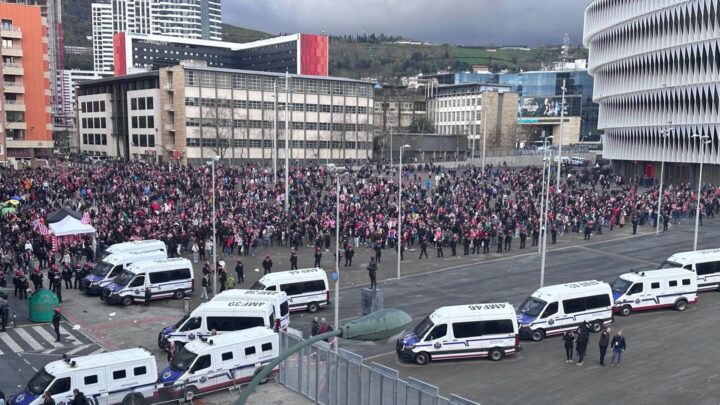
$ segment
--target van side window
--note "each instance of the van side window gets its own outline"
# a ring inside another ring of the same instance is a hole
[[[117,370],[113,371],[112,375],[114,380],[122,379],[126,377],[126,372],[123,368],[122,370]]]
[[[498,320],[496,321],[486,321],[482,322],[482,335],[501,334],[507,334],[514,333],[513,322],[510,320]],[[557,303],[555,303],[555,304],[557,308]]]
[[[585,311],[586,308],[585,303],[585,298],[577,298],[575,299],[563,300],[563,308],[565,314],[570,314]]]
[[[211,362],[210,355],[204,355],[200,357],[199,357],[192,368],[191,372],[196,372],[207,368],[210,367]]]
[[[83,380],[85,386],[96,384],[98,383],[98,376],[96,375],[88,375],[90,376],[85,376]]]
[[[553,315],[557,313],[558,309],[558,304],[557,302],[553,302],[548,305],[542,315],[541,318],[545,318]]]
[[[246,356],[254,355],[256,352],[256,350],[254,346],[249,346],[251,347],[247,347],[244,349],[245,355]]]
[[[425,341],[429,341],[444,337],[446,336],[447,332],[447,325],[445,324],[441,324],[443,325],[438,325],[434,327],[434,328],[427,336],[425,340]]]
[[[195,317],[187,320],[180,330],[181,331],[190,331],[195,330],[200,328],[201,326],[202,319],[199,317]]]
[[[660,283],[658,282],[652,282],[651,285],[651,289],[659,289],[660,287]]]
[[[272,349],[272,343],[268,342],[261,345],[261,350],[264,352],[273,350]]]
[[[672,287],[676,287],[678,284],[679,283],[675,280],[671,280],[670,282],[669,280],[669,286]]]
[[[222,353],[221,357],[222,361],[226,361],[234,359],[233,358],[233,353],[231,352],[225,352],[227,353]]]
[[[133,375],[136,376],[143,375],[147,374],[147,370],[145,366],[141,366],[139,367],[135,367],[133,370]]]
[[[284,301],[286,302],[281,303],[280,308],[280,313],[282,317],[285,317],[289,312],[289,305],[288,301]]]
[[[585,306],[587,310],[598,308],[607,307],[611,306],[610,296],[606,294],[592,296],[586,298],[586,304]]]
[[[452,327],[453,329],[453,333],[455,338],[462,338],[478,336],[482,335],[482,327],[481,322],[462,322],[460,323],[453,323]]]
[[[316,280],[314,281],[305,282],[305,284],[303,290],[305,292],[321,292],[325,290],[325,284],[323,280]]]
[[[62,394],[70,391],[71,386],[70,381],[70,377],[61,378],[54,381],[53,385],[47,390],[52,395]]]
[[[129,286],[130,287],[144,286],[144,276],[139,276],[135,278]]]
[[[170,272],[168,271],[160,271],[162,272],[158,272],[150,273],[149,277],[150,279],[150,283],[153,284],[165,283],[170,281]]]
[[[695,263],[696,270],[698,275],[705,275],[720,272],[720,262],[708,262],[704,263]]]
[[[298,295],[303,293],[303,283],[291,283],[289,284],[281,284],[280,287],[280,291],[284,291],[289,296]]]
[[[683,279],[682,281],[682,285],[687,286],[685,285],[689,285],[691,284],[691,280],[689,279]]]
[[[637,283],[633,285],[628,293],[628,295],[631,295],[643,292],[643,283]]]

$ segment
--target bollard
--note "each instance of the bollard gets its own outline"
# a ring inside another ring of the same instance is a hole
[[[190,311],[190,298],[188,297],[184,297],[183,300],[183,309],[185,313],[189,313]]]
[[[12,324],[13,328],[16,328],[17,326],[16,315],[15,311],[13,311],[12,318]]]

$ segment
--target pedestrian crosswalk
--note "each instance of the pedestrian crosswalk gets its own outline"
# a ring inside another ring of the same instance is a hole
[[[65,354],[79,356],[99,353],[104,351],[98,344],[93,342],[81,332],[73,329],[67,325],[62,324],[60,328],[61,342],[55,342],[55,332],[51,324],[43,324],[41,325],[22,326],[14,328],[7,328],[5,332],[0,332],[0,356],[15,353],[19,355],[28,354]]]

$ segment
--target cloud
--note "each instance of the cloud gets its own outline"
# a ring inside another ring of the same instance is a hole
[[[223,2],[224,22],[273,33],[285,33],[300,32],[337,34],[384,33],[390,35],[400,35],[417,40],[474,45],[501,44],[521,44],[533,46],[540,44],[559,44],[565,31],[569,33],[573,43],[581,43],[584,9],[588,1],[576,0],[344,0],[255,0],[227,1]]]

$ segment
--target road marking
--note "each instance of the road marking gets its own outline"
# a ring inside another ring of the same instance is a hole
[[[10,349],[12,351],[16,353],[19,353],[24,351],[7,333],[4,333],[0,334],[0,340],[2,340]]]
[[[597,253],[601,253],[603,255],[607,256],[611,256],[627,260],[635,261],[641,263],[647,264],[653,266],[657,266],[657,262],[652,262],[647,260],[635,258],[630,256],[614,253],[602,251],[585,246],[577,246],[581,249]]]
[[[44,339],[48,342],[54,347],[56,348],[63,347],[62,343],[55,342],[55,340],[53,336],[46,330],[41,326],[32,329],[34,330]]]
[[[67,339],[75,341],[79,341],[77,338],[61,325],[60,324],[59,330],[60,328],[61,335],[64,334],[68,335],[68,337]]]
[[[31,346],[33,350],[41,350],[45,347],[44,346],[35,340],[28,332],[23,329],[18,329],[16,332],[23,341],[24,341]]]
[[[363,357],[363,360],[371,360],[387,356],[396,353],[395,351],[391,351],[393,352],[388,352],[375,355],[367,357]]]
[[[100,348],[96,350],[91,353],[87,354],[89,355],[92,355],[102,353],[104,352],[104,349],[102,348]]]
[[[93,344],[87,344],[85,345],[79,346],[65,353],[65,354],[70,355],[74,354],[86,348],[91,346]]]

